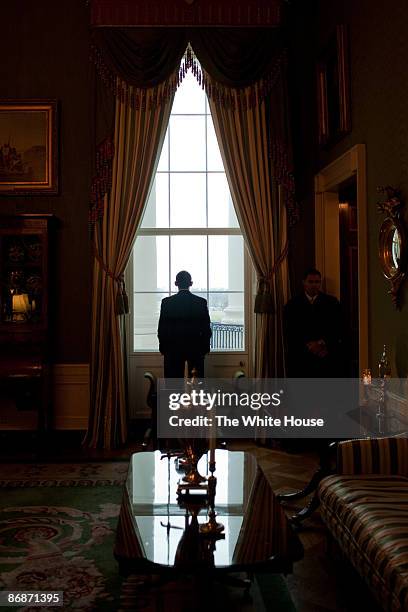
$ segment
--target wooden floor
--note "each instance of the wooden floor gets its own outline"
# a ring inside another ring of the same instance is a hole
[[[363,583],[350,567],[335,554],[328,554],[326,549],[327,533],[317,511],[313,516],[305,522],[299,533],[305,552],[303,559],[295,564],[294,572],[286,578],[289,590],[298,612],[381,612]],[[34,437],[28,437],[25,442],[17,433],[15,439],[8,434],[0,434],[0,462],[47,462],[128,459],[132,453],[142,449],[141,445],[137,441],[118,451],[91,451],[81,448],[81,436],[62,438],[36,449]],[[288,492],[302,488],[308,481],[316,468],[317,458],[314,453],[292,453],[260,447],[251,442],[236,441],[227,448],[246,450],[254,454],[275,492]],[[286,511],[289,517],[305,505],[308,500],[299,500],[290,504],[285,503]]]

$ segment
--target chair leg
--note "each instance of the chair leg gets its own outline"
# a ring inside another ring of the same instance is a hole
[[[290,518],[291,523],[297,527],[301,527],[304,520],[310,517],[313,513],[320,505],[320,501],[318,497],[317,491],[315,491],[309,503],[302,509],[297,513]]]
[[[285,493],[277,495],[277,499],[280,501],[295,500],[303,498],[307,496],[315,490],[322,479],[324,477],[328,474],[327,470],[320,466],[315,472],[312,477],[308,484],[302,489],[291,493]]]
[[[311,516],[314,511],[319,507],[319,499],[317,493],[317,488],[321,480],[332,473],[333,471],[331,464],[331,456],[333,444],[329,444],[324,440],[324,446],[321,446],[319,454],[319,465],[308,484],[303,489],[290,493],[276,495],[279,501],[297,500],[307,496],[313,492],[313,496],[308,504],[291,518],[291,521],[298,527],[300,527],[301,523],[307,518]]]

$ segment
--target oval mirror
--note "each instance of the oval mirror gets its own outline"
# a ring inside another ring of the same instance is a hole
[[[401,271],[403,244],[402,230],[398,221],[388,218],[386,218],[380,228],[379,245],[379,253],[384,275],[387,279],[391,279],[398,275]]]
[[[401,217],[403,205],[399,191],[391,186],[379,187],[376,190],[386,195],[385,201],[377,203],[378,210],[387,216],[380,227],[379,240],[379,256],[382,269],[384,276],[391,284],[391,288],[390,292],[393,302],[398,309],[400,307],[399,300],[399,293],[401,285],[406,275],[407,259],[407,246],[405,228]]]

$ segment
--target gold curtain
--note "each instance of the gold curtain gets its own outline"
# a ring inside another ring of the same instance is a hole
[[[270,123],[267,116],[269,106],[273,108],[270,99],[265,93],[266,88],[261,81],[244,89],[225,88],[225,95],[220,91],[222,86],[205,73],[211,111],[232,197],[242,230],[257,273],[258,291],[255,302],[256,324],[254,371],[256,377],[275,377],[284,375],[284,352],[282,310],[289,296],[286,192],[284,184],[273,177],[273,164],[270,142]],[[218,95],[210,95],[215,90]]]
[[[91,371],[91,394],[90,413],[85,443],[92,448],[114,448],[126,442],[128,413],[127,406],[126,365],[121,332],[120,317],[124,310],[123,276],[154,177],[159,155],[166,131],[174,95],[173,90],[169,85],[177,77],[174,73],[163,83],[155,87],[140,90],[118,81],[116,91],[114,150],[111,190],[105,196],[102,217],[93,226],[94,261],[93,266]]]

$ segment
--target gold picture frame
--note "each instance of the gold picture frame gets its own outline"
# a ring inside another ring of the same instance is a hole
[[[408,250],[407,249],[407,235],[405,225],[403,221],[402,212],[404,204],[401,199],[401,192],[389,185],[384,187],[377,187],[377,191],[386,195],[386,201],[376,203],[378,210],[386,216],[380,227],[379,238],[379,258],[382,271],[384,276],[391,285],[390,293],[393,304],[397,309],[401,309],[400,293],[401,287],[407,275]]]
[[[58,193],[57,107],[57,100],[0,100],[0,195],[50,195]]]
[[[350,77],[349,70],[347,29],[345,25],[338,25],[335,33],[331,38],[324,52],[317,63],[317,88],[318,110],[318,133],[320,146],[327,146],[333,144],[351,131],[350,88]]]

